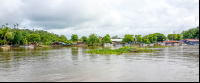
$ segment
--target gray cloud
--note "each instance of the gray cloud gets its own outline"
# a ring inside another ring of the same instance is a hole
[[[89,36],[89,34],[94,33],[101,36],[106,36],[104,35],[109,34],[112,36],[117,35],[122,38],[126,34],[131,34],[138,35],[136,34],[146,35],[152,33],[158,32],[163,33],[166,35],[172,33],[174,30],[176,33],[180,33],[184,30],[195,27],[199,26],[199,0],[74,0],[15,0],[0,0],[1,5],[0,6],[0,24],[10,23],[9,24],[19,23],[21,27],[25,27],[31,29],[42,29],[59,34],[63,34],[69,38],[70,40],[71,34],[77,34],[81,37],[82,36]]]

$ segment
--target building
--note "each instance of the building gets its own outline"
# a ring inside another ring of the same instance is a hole
[[[180,41],[164,41],[165,45],[174,45],[172,46],[177,45],[178,45],[182,42]]]
[[[80,41],[78,41],[77,44],[80,45],[84,44],[84,42]]]
[[[122,39],[111,39],[113,45],[120,45],[122,43]]]
[[[52,43],[54,44],[52,45],[67,45],[63,42],[57,41]]]
[[[199,39],[184,39],[183,42],[190,45],[195,45],[199,44]]]

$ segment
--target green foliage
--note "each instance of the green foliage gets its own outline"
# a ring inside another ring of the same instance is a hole
[[[72,34],[71,39],[73,42],[77,42],[78,40],[78,35],[74,34]]]
[[[188,30],[182,32],[183,38],[184,39],[199,39],[199,26],[195,28],[192,28]]]
[[[5,40],[0,40],[0,45],[2,45],[8,42]]]
[[[148,37],[149,40],[152,44],[154,40],[153,35],[154,34],[150,34]]]
[[[91,44],[93,47],[94,43],[96,43],[100,40],[98,39],[96,34],[92,34],[90,35],[88,41],[89,39],[88,44]]]
[[[156,34],[152,34],[153,36],[153,41],[156,42],[157,40],[157,35]]]
[[[64,35],[60,35],[62,36],[59,36],[59,41],[64,42],[68,41],[67,40],[67,39]]]
[[[134,38],[132,37],[135,35],[126,34],[123,39],[122,42],[131,43],[129,42],[134,42]]]
[[[147,39],[143,39],[143,42],[147,44],[149,44],[151,42]]]
[[[29,34],[31,35],[27,35],[26,38],[28,41],[29,42],[39,42],[40,40],[40,35],[36,34]]]
[[[181,34],[177,34],[177,39],[175,40],[181,40],[182,39],[182,35]]]
[[[113,39],[121,39],[116,35],[111,38]]]
[[[168,39],[171,40],[177,40],[177,34],[168,34]]]
[[[141,35],[135,35],[135,37],[139,43],[142,43],[143,42],[142,39]]]
[[[51,45],[51,42],[44,42],[44,45]]]
[[[73,43],[69,40],[68,40],[65,42],[63,42],[67,44],[71,44]]]
[[[112,42],[109,34],[105,34],[107,35],[102,38],[102,41],[103,45],[105,43],[111,43]]]
[[[20,30],[17,30],[14,36],[14,40],[13,40],[15,44],[20,44],[20,41],[23,42],[23,38],[22,34]]]
[[[84,43],[88,42],[88,38],[86,36],[82,36],[82,38],[81,38],[83,42],[86,42]]]
[[[153,33],[156,34],[157,38],[157,41],[160,42],[161,42],[167,39],[167,38],[164,34],[160,33]]]
[[[117,49],[111,49],[107,48],[101,49],[94,49],[87,51],[84,52],[89,53],[102,54],[120,54],[124,53],[137,52],[149,52],[158,51],[156,50],[149,49],[145,48],[141,48],[129,47],[124,46],[126,47],[124,47]]]

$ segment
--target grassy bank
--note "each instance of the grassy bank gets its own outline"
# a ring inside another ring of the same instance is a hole
[[[132,53],[137,52],[135,53],[140,52],[153,52],[158,50],[156,50],[144,48],[129,47],[121,47],[123,48],[115,49],[111,49],[107,48],[101,49],[95,49],[87,51],[84,52],[89,53],[102,54],[117,54],[128,53]]]

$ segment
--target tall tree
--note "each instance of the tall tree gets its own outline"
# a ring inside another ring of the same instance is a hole
[[[62,34],[59,38],[59,41],[64,42],[68,41],[67,40],[67,38],[63,35]]]
[[[135,35],[135,37],[137,40],[137,42],[142,43],[142,39],[141,35]]]
[[[184,39],[199,39],[199,26],[195,28],[192,28],[188,30],[182,32],[183,38]]]
[[[153,33],[156,34],[157,38],[157,42],[162,42],[168,38],[163,34],[161,33]]]
[[[3,27],[3,34],[1,35],[4,39],[4,40],[8,41],[12,41],[14,39],[14,35],[13,32],[11,32],[9,27],[5,27],[4,29]]]
[[[121,39],[116,35],[111,38],[113,39]]]
[[[26,38],[28,41],[29,42],[39,42],[40,40],[40,35],[36,34],[29,34],[31,35],[27,35]]]
[[[77,42],[78,40],[78,35],[74,34],[72,34],[71,39],[73,42]]]
[[[22,34],[20,30],[17,30],[14,36],[14,40],[13,40],[15,44],[20,44],[20,41],[24,40],[23,39]]]
[[[177,34],[177,39],[175,40],[181,40],[182,39],[182,35],[181,34]]]
[[[177,34],[168,34],[168,39],[171,40],[176,40],[177,38]]]
[[[85,44],[86,43],[88,42],[88,38],[86,36],[82,36],[82,38],[81,38]]]
[[[132,37],[135,35],[127,34],[126,34],[123,39],[122,41],[128,43],[134,42],[134,38]]]
[[[94,44],[95,43],[99,40],[98,39],[96,34],[92,34],[89,36],[89,40],[88,38],[90,45],[91,43],[93,47]]]
[[[106,43],[111,43],[112,42],[109,34],[105,34],[107,35],[103,37],[102,40],[103,44]]]

